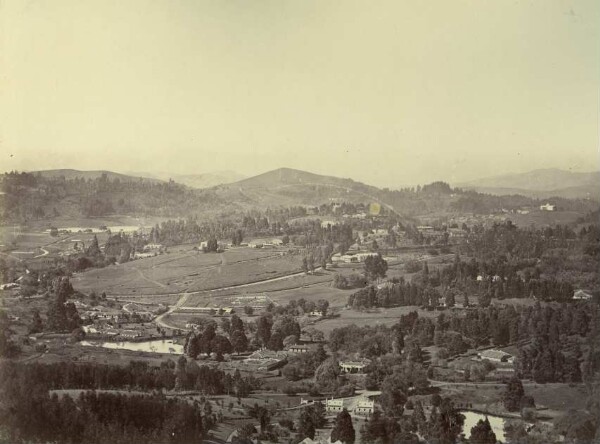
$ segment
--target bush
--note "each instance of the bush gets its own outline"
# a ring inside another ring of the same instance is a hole
[[[405,263],[404,268],[407,273],[415,273],[421,270],[422,268],[422,263],[418,261],[414,260],[412,260]]]
[[[297,393],[297,387],[291,384],[287,384],[283,387],[282,392],[290,396],[295,396]]]
[[[536,420],[536,412],[534,408],[523,408],[521,411],[521,417],[526,421],[532,422]]]

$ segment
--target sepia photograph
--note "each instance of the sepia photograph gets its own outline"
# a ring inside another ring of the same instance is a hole
[[[593,0],[0,0],[0,444],[600,444],[600,1]]]

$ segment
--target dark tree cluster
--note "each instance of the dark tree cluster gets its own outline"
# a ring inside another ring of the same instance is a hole
[[[15,381],[3,379],[3,406],[0,421],[3,436],[13,443],[26,442],[41,442],[117,444],[136,443],[197,443],[203,439],[205,427],[199,406],[160,395],[133,395],[89,392],[83,392],[74,400],[68,395],[60,396],[46,392],[41,392],[34,382],[26,388],[22,386],[8,384]]]

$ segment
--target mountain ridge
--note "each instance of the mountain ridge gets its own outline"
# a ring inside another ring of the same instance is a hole
[[[554,168],[532,170],[524,173],[512,173],[495,176],[486,177],[466,182],[452,184],[455,186],[467,190],[472,190],[495,195],[519,194],[530,197],[541,198],[559,197],[570,198],[600,198],[600,171],[582,172],[575,172]]]

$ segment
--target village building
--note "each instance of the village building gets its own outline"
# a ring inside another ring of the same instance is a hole
[[[274,239],[270,239],[263,242],[263,246],[282,246],[283,244],[283,240],[278,238],[272,238]]]
[[[488,349],[490,350],[485,350],[477,354],[481,360],[486,360],[492,362],[514,364],[514,357],[510,354],[500,350],[494,349]]]
[[[339,364],[340,370],[344,373],[356,374],[360,374],[364,373],[364,369],[370,364],[369,360],[364,359],[360,361],[340,361]]]
[[[580,289],[579,289],[574,292],[572,300],[591,300],[593,296],[588,291]]]
[[[542,205],[541,204],[540,209],[542,211],[555,211],[556,207],[554,204],[547,203]]]
[[[333,220],[325,220],[321,221],[321,228],[325,228],[337,226],[340,224],[339,221]]]
[[[374,401],[367,398],[362,398],[358,400],[354,413],[358,415],[367,416],[373,414],[374,410],[375,403]]]
[[[0,290],[6,290],[19,288],[19,284],[12,282],[13,283],[8,283],[0,285]]]
[[[288,351],[292,353],[306,353],[309,351],[309,347],[308,347],[304,345],[292,345],[288,347],[287,350]]]
[[[335,399],[331,398],[333,399],[326,399],[326,405],[325,403],[326,411],[329,412],[341,412],[344,408],[344,400],[342,399]]]
[[[324,315],[323,311],[318,310],[314,310],[309,313],[309,316],[314,317],[323,317]]]

